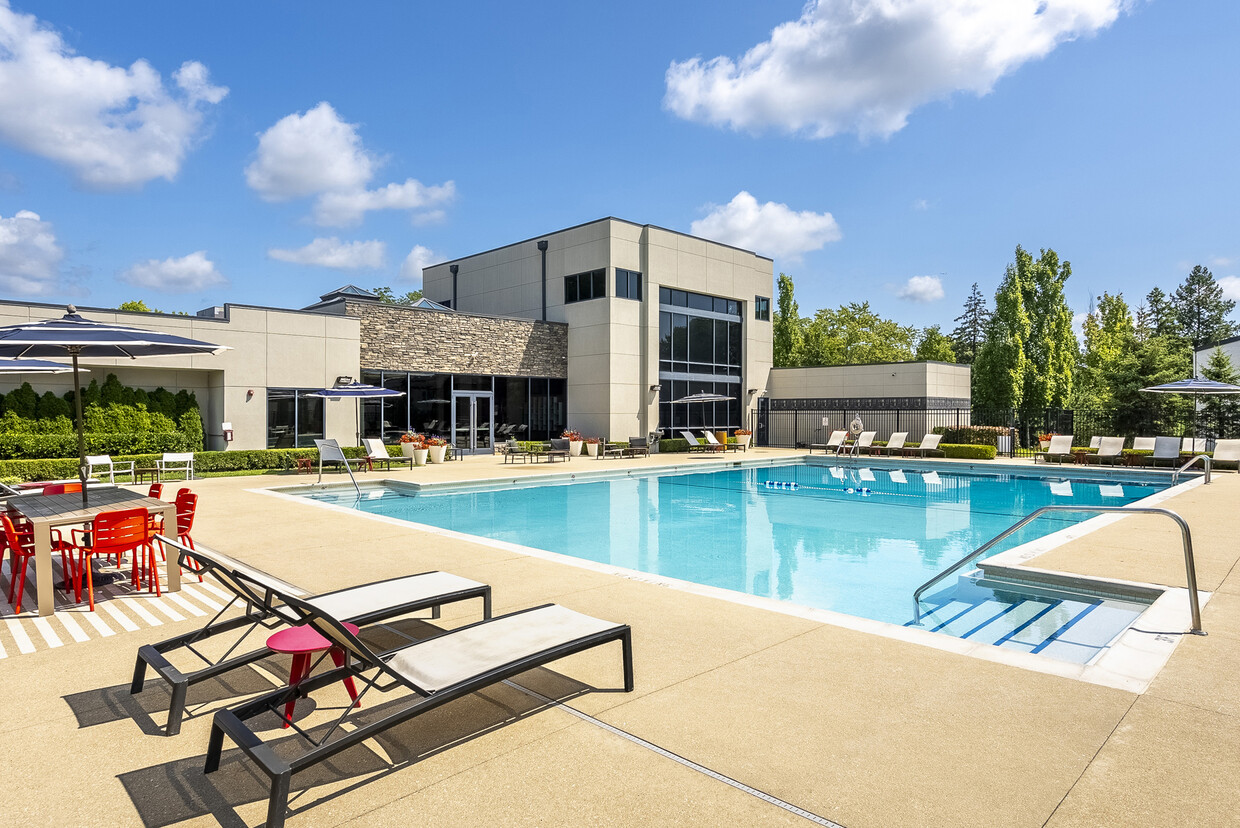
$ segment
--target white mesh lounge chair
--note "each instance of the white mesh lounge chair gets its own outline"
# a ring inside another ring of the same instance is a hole
[[[825,454],[833,451],[838,453],[843,445],[846,438],[846,431],[842,430],[832,431],[827,442],[823,444],[811,444],[810,449],[811,455],[814,449],[819,448],[823,449]]]
[[[1185,455],[1195,455],[1207,452],[1207,438],[1194,438],[1186,437],[1182,439],[1181,453]]]
[[[722,450],[722,447],[716,442],[714,446],[708,444],[700,441],[691,431],[681,429],[680,433],[683,439],[688,440],[690,453],[697,451],[705,452]]]
[[[862,431],[852,445],[850,450],[852,454],[869,453],[873,447],[873,441],[877,434],[877,431]]]
[[[366,458],[372,465],[382,463],[385,469],[390,469],[393,463],[408,463],[409,467],[413,469],[413,457],[391,456],[382,440],[378,438],[366,438],[362,441],[366,451]]]
[[[1156,439],[1152,437],[1135,437],[1134,440],[1133,449],[1137,451],[1153,451]]]
[[[907,440],[908,432],[896,432],[891,435],[885,446],[874,450],[884,454],[892,455],[903,451],[904,445]]]
[[[621,643],[625,693],[634,690],[630,626],[594,618],[550,603],[471,624],[383,653],[375,653],[317,600],[281,595],[282,599],[303,621],[346,652],[346,665],[305,679],[295,687],[284,688],[253,700],[215,713],[204,768],[206,774],[218,770],[226,734],[271,780],[266,826],[277,828],[284,826],[292,774],[314,766],[346,749],[439,706],[563,657],[616,641]],[[263,738],[265,728],[251,729],[247,720],[273,712],[282,717],[284,704],[347,677],[354,677],[363,690],[333,723],[311,736],[293,722],[288,723],[310,746],[297,756],[284,744],[278,754]],[[384,694],[402,690],[410,692],[408,705],[394,700],[388,714],[378,719],[371,717],[346,730],[342,727],[365,695],[373,688]]]
[[[115,483],[115,475],[120,474],[128,474],[133,481],[135,465],[134,461],[127,461],[115,462],[110,455],[86,455],[87,478],[93,477],[98,473],[101,477],[105,472],[109,483]]]
[[[1050,444],[1046,452],[1036,454],[1034,457],[1035,463],[1039,458],[1048,463],[1052,458],[1061,464],[1065,458],[1072,456],[1072,435],[1056,435],[1051,437]]]
[[[1224,463],[1231,464],[1236,464],[1238,469],[1240,469],[1240,439],[1221,439],[1216,441],[1212,459],[1212,464]]]
[[[1102,437],[1097,454],[1086,455],[1087,464],[1097,464],[1108,463],[1113,465],[1122,459],[1125,437]]]
[[[272,655],[265,646],[236,656],[232,653],[257,627],[299,623],[300,617],[284,605],[281,595],[311,598],[338,617],[360,626],[382,622],[421,609],[432,609],[432,618],[438,618],[443,605],[475,598],[483,600],[483,618],[491,618],[491,590],[488,585],[439,571],[428,572],[345,588],[316,595],[199,543],[195,549],[164,539],[164,546],[178,550],[182,567],[196,569],[233,596],[226,605],[203,628],[139,648],[131,689],[132,695],[142,691],[148,666],[171,687],[171,701],[165,735],[177,735],[182,724],[188,687]],[[213,660],[202,654],[197,646],[207,638],[241,630],[223,656]],[[184,650],[204,665],[183,671],[172,665],[167,655]],[[246,607],[244,614],[224,619],[225,613],[238,602]],[[245,573],[244,585],[236,573]]]
[[[1097,451],[1100,449],[1103,438],[1101,435],[1096,435],[1090,438],[1089,448],[1092,450]]]
[[[945,456],[945,452],[939,447],[942,437],[937,434],[926,434],[923,437],[919,446],[906,449],[906,451],[916,452],[920,456],[924,457],[933,452],[937,452]]]
[[[1156,466],[1165,461],[1172,465],[1178,464],[1180,457],[1180,439],[1173,437],[1160,436],[1155,438],[1155,444],[1153,454],[1148,458],[1151,464]]]

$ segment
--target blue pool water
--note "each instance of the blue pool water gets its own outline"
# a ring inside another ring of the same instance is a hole
[[[783,466],[505,486],[482,490],[422,492],[383,489],[358,498],[354,492],[315,493],[309,497],[374,513],[686,581],[897,624],[911,622],[911,594],[918,585],[1038,507],[1053,504],[1123,505],[1148,496],[1168,486],[1158,479],[1072,479],[1067,477],[804,464]],[[1139,604],[997,586],[984,581],[948,579],[925,603],[926,629],[1074,661],[1088,661],[1144,608]],[[1089,518],[1089,514],[1045,516],[1010,539],[1005,549]]]

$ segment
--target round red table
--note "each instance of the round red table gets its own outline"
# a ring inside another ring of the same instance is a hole
[[[340,647],[336,646],[314,629],[306,624],[282,630],[270,636],[265,645],[274,652],[294,655],[289,678],[289,687],[295,687],[310,674],[311,655],[324,650],[330,650],[330,655],[337,668],[345,665],[345,653]],[[352,676],[348,676],[342,680],[352,700],[356,702],[358,696]],[[286,703],[284,714],[284,728],[288,727],[294,710],[296,698]],[[346,622],[342,625],[355,635],[360,629],[355,625]]]

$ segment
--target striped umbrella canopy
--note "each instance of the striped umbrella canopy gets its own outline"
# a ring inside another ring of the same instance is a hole
[[[84,426],[82,413],[79,357],[98,358],[131,358],[201,354],[217,354],[230,348],[171,334],[87,319],[78,314],[74,305],[68,305],[66,314],[60,318],[0,326],[0,358],[18,358],[71,356],[74,376],[78,442],[83,504],[87,504]]]
[[[74,369],[71,365],[44,360],[34,359],[0,359],[0,374],[17,374],[40,373],[54,374],[70,372]]]
[[[1199,377],[1194,377],[1141,389],[1143,392],[1193,395],[1193,438],[1198,437],[1197,419],[1198,405],[1197,399],[1198,395],[1219,395],[1240,394],[1240,386],[1215,381]]]
[[[356,436],[359,446],[361,442],[360,431],[361,425],[360,400],[367,399],[404,396],[404,392],[359,382],[352,382],[345,384],[341,384],[329,389],[324,389],[308,393],[304,396],[334,399],[351,398],[357,401],[357,416],[358,430]]]
[[[734,398],[723,395],[707,392],[702,392],[670,401],[674,404],[687,403],[729,402]]]

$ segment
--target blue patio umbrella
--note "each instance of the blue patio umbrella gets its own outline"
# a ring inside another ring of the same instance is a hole
[[[1192,395],[1194,416],[1193,433],[1194,439],[1197,435],[1197,412],[1198,408],[1197,399],[1198,395],[1223,395],[1240,394],[1240,386],[1215,381],[1199,377],[1193,377],[1185,379],[1141,389],[1143,392]]]
[[[0,374],[22,374],[41,373],[54,374],[70,372],[74,370],[71,365],[38,359],[0,359]],[[80,370],[87,372],[85,368]]]
[[[79,474],[82,485],[83,506],[87,504],[85,448],[80,379],[79,357],[96,358],[130,358],[219,353],[230,348],[176,335],[87,319],[78,314],[74,305],[68,305],[66,314],[62,318],[19,323],[0,327],[0,358],[16,359],[71,356],[74,376],[76,420],[79,454]]]
[[[308,393],[306,396],[331,399],[351,398],[355,400],[358,408],[357,420],[358,426],[357,438],[359,446],[361,444],[360,431],[361,422],[360,409],[360,400],[369,399],[404,396],[404,392],[359,382],[351,382]]]

